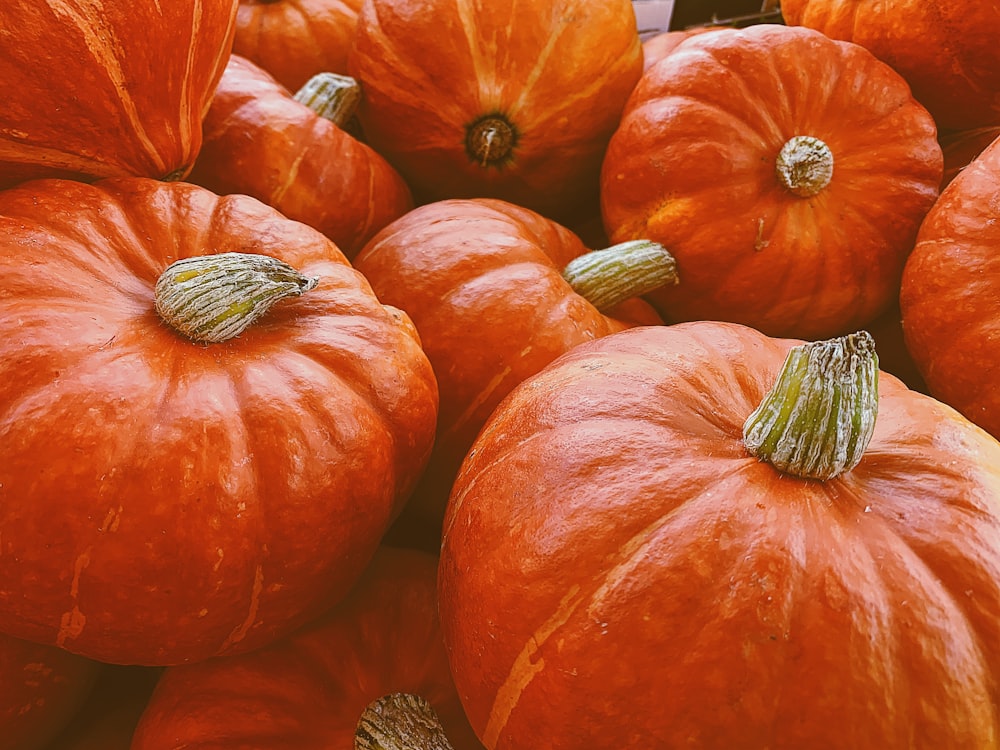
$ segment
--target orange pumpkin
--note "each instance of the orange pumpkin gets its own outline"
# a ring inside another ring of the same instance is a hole
[[[480,0],[471,6],[447,0],[373,0],[362,5],[348,69],[364,91],[358,114],[367,141],[403,174],[421,204],[449,198],[495,197],[519,204],[568,224],[597,203],[599,163],[627,96],[642,73],[642,51],[630,0],[561,0],[527,3],[510,0]]]
[[[0,27],[3,31],[0,78],[4,83],[4,102],[0,111],[0,189],[36,177],[71,177],[83,179],[131,175],[170,179],[183,178],[190,170],[201,144],[201,122],[232,47],[237,0],[106,0],[102,2],[68,3],[51,0],[10,0],[0,4]]]
[[[804,346],[731,323],[699,322],[629,329],[577,347],[516,388],[491,416],[463,464],[449,503],[439,571],[439,607],[455,683],[477,735],[492,750],[579,750],[601,748],[708,748],[796,750],[807,748],[986,750],[1000,746],[1000,443],[943,404],[878,371],[871,338],[863,333]]]
[[[739,30],[721,29],[691,37],[646,72],[632,94],[604,158],[601,199],[605,227],[612,242],[643,238],[659,242],[676,257],[681,283],[647,296],[668,321],[722,319],[746,324],[773,335],[815,338],[853,331],[886,310],[897,297],[901,271],[923,217],[937,197],[943,168],[934,122],[899,75],[858,45],[835,41],[807,28],[762,24]]]

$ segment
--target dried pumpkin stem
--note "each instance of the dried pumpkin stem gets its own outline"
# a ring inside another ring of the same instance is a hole
[[[743,426],[743,442],[753,455],[771,464],[780,471],[801,478],[827,480],[849,471],[861,460],[873,433],[878,407],[878,359],[873,338],[867,331],[861,331],[849,335],[793,347],[788,354],[774,386]]]
[[[434,710],[425,699],[411,694],[397,693],[382,697],[369,705],[362,714],[355,731],[354,750],[452,750],[452,746],[448,740]]]
[[[295,100],[307,106],[317,114],[344,129],[355,114],[361,99],[361,87],[353,77],[327,72],[315,74],[292,96]]]
[[[660,244],[647,240],[632,240],[604,249],[590,251],[570,261],[563,270],[562,275],[575,291],[589,301],[600,311],[606,312],[624,300],[642,295],[664,286],[678,284],[677,263],[673,256]]]
[[[776,162],[776,172],[778,180],[788,190],[799,197],[810,197],[816,195],[826,187],[832,179],[834,162],[832,151],[822,139],[809,136],[795,136],[786,142],[779,153]]]
[[[498,114],[491,114],[477,120],[467,126],[465,145],[468,158],[483,168],[506,166],[513,158],[513,153],[518,141],[518,132],[505,116]]]
[[[239,335],[281,299],[299,295],[314,288],[319,279],[306,277],[287,263],[265,255],[241,253],[222,253],[181,259],[168,266],[159,277],[154,290],[156,311],[170,328],[195,341],[205,343],[219,343]]]

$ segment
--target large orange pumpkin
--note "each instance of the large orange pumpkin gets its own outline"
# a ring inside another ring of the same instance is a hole
[[[163,665],[246,651],[286,634],[342,597],[363,569],[420,473],[430,451],[437,411],[436,384],[411,322],[399,311],[380,304],[366,281],[324,235],[247,196],[219,196],[189,183],[126,178],[90,184],[64,180],[38,180],[0,193],[0,615],[0,631],[102,660],[125,664]]]
[[[864,333],[802,347],[736,324],[704,321],[626,330],[579,346],[515,389],[484,426],[456,481],[446,518],[439,576],[440,615],[455,681],[472,725],[490,750],[594,748],[660,748],[985,750],[1000,745],[1000,443],[945,405],[876,370],[872,339]]]
[[[348,69],[365,92],[358,113],[367,141],[401,171],[421,203],[450,198],[495,197],[522,205],[568,224],[597,202],[599,163],[623,105],[642,71],[642,51],[630,0],[554,0],[526,3],[513,0],[478,0],[472,3],[456,3],[451,0],[372,0],[362,5]]]
[[[601,198],[605,227],[612,242],[645,238],[661,243],[676,258],[682,283],[648,296],[668,320],[722,319],[747,324],[768,334],[812,338],[841,334],[862,326],[887,309],[897,296],[900,275],[920,223],[937,196],[943,168],[934,122],[898,74],[858,45],[835,41],[809,29],[763,24],[740,30],[721,29],[691,37],[646,71],[631,96],[604,159]]]
[[[87,179],[129,175],[174,179],[187,175],[201,145],[201,122],[232,47],[237,0],[107,0],[103,2],[69,3],[52,0],[8,0],[0,4],[0,28],[3,32],[0,72],[5,97],[0,112],[0,188],[35,177],[71,177]]]

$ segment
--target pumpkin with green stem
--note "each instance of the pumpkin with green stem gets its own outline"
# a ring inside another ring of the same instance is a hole
[[[512,388],[573,346],[637,324],[657,325],[662,321],[640,295],[660,285],[677,282],[672,258],[661,246],[641,241],[589,252],[575,233],[529,209],[496,199],[451,199],[418,207],[377,234],[354,260],[355,267],[365,275],[379,299],[404,310],[414,322],[437,378],[441,395],[436,441],[428,466],[393,531],[395,541],[413,540],[437,550],[440,539],[440,527],[451,483],[468,448],[493,409]]]
[[[168,665],[251,650],[290,632],[346,594],[371,557],[421,472],[430,452],[437,412],[436,382],[411,321],[401,312],[379,302],[366,281],[327,237],[246,195],[219,196],[189,183],[126,178],[91,185],[67,180],[34,181],[0,194],[0,540],[0,631],[118,664]]]
[[[738,324],[701,321],[626,330],[577,347],[513,390],[484,426],[456,479],[445,522],[438,583],[442,626],[456,685],[476,734],[492,750],[546,747],[567,750],[601,747],[812,748],[997,748],[1000,739],[1000,443],[946,405],[878,371],[872,338],[864,332],[812,343],[773,338]]]

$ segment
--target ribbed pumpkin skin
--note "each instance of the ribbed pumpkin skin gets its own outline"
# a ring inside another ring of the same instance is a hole
[[[99,663],[50,646],[42,645],[0,634],[0,750],[39,750],[72,720],[90,694],[101,667]]]
[[[923,222],[916,246],[908,259],[901,284],[900,302],[905,342],[932,395],[947,403],[1000,439],[1000,255],[996,252],[1000,244],[1000,139],[991,144],[953,179]]]
[[[772,335],[813,339],[853,332],[888,308],[898,293],[899,276],[921,221],[937,196],[943,167],[933,119],[912,97],[903,79],[861,47],[831,40],[810,29],[759,24],[742,30],[722,30],[694,36],[647,70],[631,96],[603,163],[601,200],[605,227],[612,242],[643,238],[661,242],[677,259],[680,283],[648,296],[668,320],[726,320],[746,324]],[[795,195],[778,182],[775,164],[783,145],[796,136],[814,136],[828,144],[834,163],[831,182],[812,198]]]
[[[189,179],[220,194],[247,193],[275,208],[288,217],[304,222],[329,236],[350,259],[375,232],[413,207],[413,201],[408,185],[390,164],[371,148],[293,98],[291,93],[260,67],[237,55],[231,57],[204,122],[204,144]]]
[[[414,322],[437,378],[441,395],[437,434],[432,457],[413,497],[404,509],[399,525],[414,525],[405,534],[429,532],[436,550],[447,496],[460,463],[489,414],[512,388],[576,345],[637,324],[658,324],[663,322],[645,302],[636,298],[620,304],[610,316],[601,313],[562,278],[562,268],[588,250],[573,232],[529,209],[495,199],[451,199],[419,207],[378,233],[354,260],[355,267],[365,275],[380,301],[403,309]]]
[[[996,42],[1000,29],[1000,6],[993,2],[961,2],[954,0],[782,0],[781,11],[786,23],[814,28],[833,38],[855,42],[867,48],[903,75],[909,82],[917,99],[929,109],[941,128],[968,128],[992,125],[1000,122],[1000,49]]]
[[[1000,693],[1000,444],[949,408],[882,373],[876,429],[866,454],[851,472],[826,482],[788,478],[748,453],[741,440],[742,424],[771,386],[791,344],[730,323],[697,322],[627,330],[578,347],[514,390],[488,421],[460,472],[448,507],[439,576],[441,622],[456,684],[473,726],[488,748],[578,750],[595,746],[629,749],[698,747],[740,750],[997,748]]]
[[[402,172],[421,203],[450,198],[495,197],[522,205],[570,224],[578,210],[596,205],[600,160],[627,97],[642,72],[642,50],[629,0],[553,0],[536,3],[494,0],[372,0],[362,6],[348,69],[365,91],[358,115],[368,142]],[[500,166],[484,165],[466,149],[466,129],[482,117],[502,113],[518,132],[512,160]]]
[[[70,177],[86,179],[132,175],[157,178],[186,176],[201,146],[201,121],[232,48],[237,0],[105,0],[101,2],[69,3],[58,0],[10,0],[0,4],[0,29],[4,29],[3,53],[0,57],[0,78],[4,83],[4,101],[0,114],[0,188],[37,177]]]
[[[367,283],[326,237],[247,196],[219,197],[195,185],[125,177],[92,185],[68,181],[37,181],[0,194],[0,513],[0,630],[113,663],[163,665],[246,651],[282,636],[344,595],[366,564],[427,459],[435,428],[437,396],[433,373],[407,318],[378,302]],[[306,296],[284,300],[240,336],[221,344],[197,345],[168,329],[153,309],[153,287],[160,273],[177,258],[226,251],[272,254],[320,281]]]
[[[418,693],[432,704],[456,750],[482,749],[467,723],[449,672],[436,609],[436,556],[416,551],[382,547],[347,599],[287,638],[249,654],[166,669],[138,725],[131,750],[215,750],[249,748],[256,750],[352,749],[355,726],[368,703],[395,692]]]
[[[313,75],[323,72],[346,74],[348,57],[362,0],[239,0],[233,51],[265,69],[287,88],[297,90]]]

